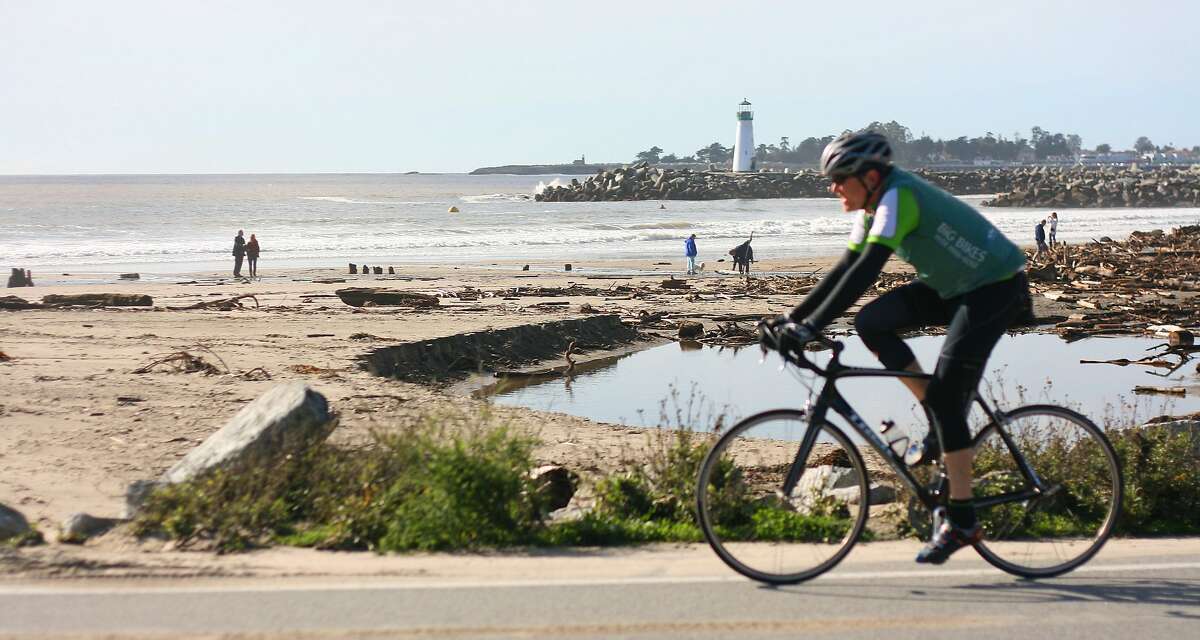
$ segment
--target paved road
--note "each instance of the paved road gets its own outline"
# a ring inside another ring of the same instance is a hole
[[[879,638],[1081,638],[1200,639],[1200,540],[1114,543],[1092,563],[1070,576],[1039,582],[1017,581],[968,556],[937,569],[911,565],[908,545],[867,545],[832,573],[802,586],[772,589],[743,580],[704,559],[704,549],[645,553],[600,552],[582,560],[581,556],[497,559],[494,567],[524,566],[518,579],[490,574],[476,556],[474,574],[452,577],[279,579],[159,582],[74,580],[18,583],[0,581],[0,637],[368,638],[409,637],[486,638],[527,637],[568,638],[794,637]],[[631,577],[615,576],[623,567]]]

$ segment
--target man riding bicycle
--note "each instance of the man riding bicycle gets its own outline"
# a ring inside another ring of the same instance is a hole
[[[847,252],[796,308],[770,323],[781,348],[799,350],[870,288],[893,252],[916,269],[916,280],[885,293],[863,307],[855,318],[856,333],[888,369],[922,372],[916,357],[896,333],[923,326],[948,325],[946,339],[931,379],[902,379],[930,415],[931,434],[908,452],[909,465],[932,461],[941,450],[949,482],[948,516],[915,560],[920,563],[942,564],[956,550],[979,542],[983,535],[971,501],[973,453],[966,415],[991,350],[1010,325],[1030,308],[1024,253],[976,210],[946,192],[892,165],[892,150],[886,137],[873,132],[843,134],[826,147],[821,157],[821,171],[831,180],[830,191],[840,198],[844,211],[856,214]]]

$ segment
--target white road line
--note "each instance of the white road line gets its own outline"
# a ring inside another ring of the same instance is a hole
[[[254,593],[388,590],[433,590],[594,586],[622,586],[744,582],[756,584],[738,575],[719,576],[546,579],[482,581],[443,581],[433,582],[382,580],[324,584],[318,583],[262,583],[274,579],[269,578],[250,584],[188,586],[124,587],[118,585],[73,587],[58,585],[0,585],[0,596],[35,595],[39,596],[90,595],[179,595],[217,593]],[[1005,577],[1005,573],[993,568],[954,570],[935,569],[925,570],[839,572],[835,569],[810,584],[828,581],[881,580],[915,578],[989,577]],[[1200,562],[1172,562],[1166,563],[1090,565],[1077,569],[1069,575],[1085,573],[1121,573],[1200,569]]]

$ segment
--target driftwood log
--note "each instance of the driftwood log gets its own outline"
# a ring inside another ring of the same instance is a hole
[[[433,295],[380,288],[364,287],[352,287],[350,288],[340,289],[335,292],[342,301],[350,306],[361,307],[369,302],[376,306],[404,306],[422,308],[438,307],[439,299]]]
[[[5,310],[21,310],[42,308],[43,305],[36,303],[31,303],[19,297],[10,295],[6,296],[0,296],[0,309]]]
[[[45,306],[115,306],[119,307],[132,306],[153,306],[152,296],[139,294],[107,293],[85,293],[81,294],[53,294],[44,296],[42,301]]]

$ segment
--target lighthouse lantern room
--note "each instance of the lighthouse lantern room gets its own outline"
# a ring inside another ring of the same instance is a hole
[[[739,172],[756,171],[755,150],[753,135],[753,113],[750,102],[744,99],[740,104],[737,113],[737,129],[735,141],[732,171]]]

